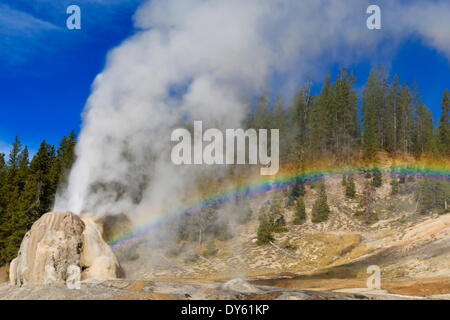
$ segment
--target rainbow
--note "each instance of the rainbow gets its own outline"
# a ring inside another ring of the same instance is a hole
[[[423,165],[414,164],[412,165],[408,165],[392,166],[392,174],[397,175],[402,175],[411,176],[415,178],[424,178],[440,180],[450,180],[450,166],[441,164],[429,164],[425,166]]]
[[[187,213],[194,214],[208,208],[228,202],[240,197],[246,197],[250,198],[274,189],[282,189],[291,186],[298,181],[305,182],[310,182],[315,181],[324,177],[336,176],[346,172],[359,172],[372,169],[375,166],[360,166],[330,167],[329,166],[322,168],[309,171],[293,171],[289,173],[283,173],[276,176],[258,176],[248,181],[244,181],[236,183],[218,192],[214,193],[189,201],[182,207],[171,210],[164,210],[154,211],[150,218],[128,232],[117,237],[108,242],[115,249],[126,247],[137,243],[144,239],[153,231],[158,229],[158,227]],[[450,166],[448,162],[438,163],[424,163],[391,165],[390,168],[392,176],[407,176],[417,178],[426,178],[450,181]]]

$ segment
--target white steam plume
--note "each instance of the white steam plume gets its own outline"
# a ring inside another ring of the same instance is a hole
[[[240,126],[249,97],[268,85],[273,77],[283,78],[287,89],[311,71],[323,71],[330,62],[351,63],[361,58],[374,57],[374,52],[386,52],[385,48],[393,48],[408,35],[417,34],[429,45],[433,46],[450,57],[450,4],[446,1],[382,2],[382,30],[370,31],[366,27],[368,1],[298,0],[155,0],[145,3],[134,16],[137,33],[109,54],[105,70],[97,76],[84,113],[84,122],[76,150],[77,160],[70,174],[68,187],[57,198],[54,210],[92,211],[98,214],[126,212],[176,204],[182,197],[184,190],[193,188],[194,176],[204,168],[175,167],[170,160],[170,130],[179,121],[186,118],[204,121],[207,126],[236,128]]]

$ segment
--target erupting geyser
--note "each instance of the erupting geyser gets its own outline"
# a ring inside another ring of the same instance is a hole
[[[285,1],[263,0],[246,1],[234,0],[202,1],[151,0],[145,3],[133,17],[137,32],[109,53],[105,70],[94,79],[93,90],[85,109],[83,126],[76,149],[77,159],[71,172],[67,188],[60,190],[54,207],[54,211],[69,210],[78,214],[88,211],[99,215],[136,212],[151,214],[151,208],[177,207],[187,190],[193,191],[198,174],[220,175],[222,169],[214,167],[174,166],[170,160],[171,130],[186,120],[202,120],[209,128],[240,128],[249,102],[254,95],[272,83],[275,75],[277,87],[284,93],[291,94],[301,78],[313,71],[317,74],[331,62],[355,63],[368,52],[376,51],[384,37],[397,40],[414,32],[439,50],[450,55],[445,26],[436,22],[447,20],[435,18],[450,11],[449,3],[429,5],[417,0],[407,4],[397,3],[385,3],[383,9],[383,32],[376,35],[366,28],[367,1],[354,0],[342,2],[326,0]]]

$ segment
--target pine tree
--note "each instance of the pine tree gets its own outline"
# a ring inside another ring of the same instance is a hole
[[[295,203],[296,200],[300,197],[305,195],[305,187],[303,181],[300,179],[295,179],[295,181],[289,194],[288,199],[288,204],[289,206]]]
[[[412,120],[412,126],[413,130],[412,139],[412,151],[416,158],[419,158],[423,154],[429,155],[433,153],[434,135],[433,117],[430,110],[423,104],[417,88],[417,85],[415,84],[413,95],[412,103],[414,111],[414,116]]]
[[[420,182],[418,187],[416,191],[416,199],[418,202],[418,208],[421,213],[426,213],[432,211],[443,214],[449,212],[448,202],[450,198],[450,183],[445,181],[438,181],[430,179],[425,179]]]
[[[308,128],[309,134],[308,138],[309,142],[310,154],[315,157],[322,157],[331,154],[332,150],[331,148],[335,146],[333,139],[334,127],[333,129],[333,124],[336,120],[337,122],[334,101],[335,90],[329,74],[328,74],[322,87],[320,94],[315,98],[308,123]]]
[[[260,210],[259,215],[259,220],[260,222],[257,233],[257,242],[260,246],[268,243],[273,240],[274,242],[273,233],[277,233],[286,231],[284,215],[283,214],[283,209],[281,195],[279,192],[275,192],[271,200],[269,205],[263,205]]]
[[[260,209],[259,218],[260,224],[259,224],[257,232],[257,244],[260,245],[264,245],[269,244],[269,243],[274,241],[273,232],[273,223],[270,218],[270,214],[265,206],[264,206]]]
[[[359,139],[360,133],[357,112],[357,96],[353,86],[355,80],[353,75],[348,73],[345,68],[341,68],[340,72],[337,77],[335,87],[335,93],[334,97],[336,126],[334,141],[334,153],[344,160],[349,158],[354,153],[355,147]]]
[[[305,205],[303,197],[299,197],[296,202],[295,211],[295,217],[293,222],[296,226],[297,225],[303,224],[306,220],[306,214]]]
[[[20,163],[20,158],[22,150],[22,146],[20,141],[18,137],[15,137],[15,141],[13,142],[11,151],[10,152],[7,166],[8,166],[6,181],[5,186],[7,192],[13,190],[15,186],[19,186],[18,174]],[[7,197],[8,199],[8,194]]]
[[[3,254],[6,243],[7,230],[5,230],[7,222],[6,212],[6,208],[7,202],[6,193],[7,189],[4,187],[6,183],[7,169],[5,158],[5,155],[2,153],[0,153],[0,266],[7,262],[4,260]]]
[[[4,153],[0,153],[0,219],[1,221],[1,217],[4,213],[5,205],[6,204],[5,193],[6,191],[4,187],[6,182],[7,170],[6,162],[5,159],[5,155]]]
[[[270,203],[270,207],[269,212],[270,212],[269,219],[273,225],[273,231],[276,232],[282,232],[286,231],[285,224],[285,219],[283,213],[282,199],[281,196],[280,192],[275,192],[272,199]]]
[[[398,133],[397,132],[399,147],[399,151],[406,154],[412,151],[413,122],[413,114],[411,102],[412,102],[411,93],[409,87],[405,84],[401,94],[401,103],[399,107],[398,123],[397,127]]]
[[[383,72],[376,69],[372,69],[363,92],[362,104],[363,122],[364,126],[363,137],[363,149],[365,158],[369,159],[373,159],[379,150],[384,147],[385,141],[385,131],[389,131],[386,128],[383,120],[387,117],[384,111],[386,104],[386,78]]]
[[[372,169],[372,183],[371,181],[372,186],[377,187],[381,187],[382,185],[382,174],[379,168],[376,168]]]
[[[373,212],[373,205],[375,201],[375,192],[376,194],[375,187],[368,181],[366,181],[366,182],[363,189],[363,193],[361,197],[360,198],[360,205],[363,209],[363,214],[367,217],[369,217]]]
[[[330,209],[328,205],[325,185],[322,181],[319,187],[319,192],[318,197],[315,202],[312,209],[312,222],[317,223],[322,222],[328,220],[329,215],[330,213]]]
[[[30,172],[31,178],[29,182],[27,191],[24,197],[25,206],[36,204],[36,207],[32,214],[37,218],[41,215],[51,210],[52,202],[53,204],[54,191],[52,187],[49,174],[54,160],[54,147],[42,141],[38,150],[30,164]]]
[[[429,155],[434,153],[434,148],[435,144],[434,139],[434,132],[433,117],[431,111],[424,105],[422,105],[418,117],[418,122],[420,126],[419,129],[417,138],[416,155],[419,156],[424,154]]]
[[[72,130],[68,138],[65,135],[62,139],[56,152],[56,155],[53,162],[49,172],[49,177],[51,188],[53,193],[56,193],[58,186],[62,189],[66,188],[68,176],[71,168],[75,160],[75,153],[76,137],[74,131]]]
[[[63,139],[56,156],[54,147],[43,141],[40,146],[38,151],[30,162],[28,148],[23,146],[17,136],[15,139],[6,164],[4,154],[0,154],[0,266],[8,262],[17,255],[17,251],[24,235],[34,222],[44,213],[50,211],[54,198],[57,184],[62,181],[69,170],[75,158],[74,150],[75,144],[75,133],[72,131],[69,137]]]
[[[439,150],[442,155],[448,157],[450,156],[450,91],[445,89],[443,96],[441,106],[441,116],[439,120],[438,133],[438,138],[437,136]]]
[[[6,177],[3,187],[3,194],[5,198],[3,217],[0,226],[0,239],[2,239],[0,245],[0,264],[6,263],[16,256],[18,248],[24,235],[27,230],[27,220],[26,213],[21,209],[20,202],[20,196],[27,178],[28,164],[28,152],[27,148],[22,148],[22,145],[18,137],[15,137],[9,156]]]
[[[391,154],[395,153],[398,149],[398,140],[397,131],[398,123],[399,109],[401,102],[401,85],[400,87],[398,76],[394,76],[392,83],[389,86],[387,90],[387,103],[384,120],[385,126],[385,150]]]
[[[308,83],[298,90],[294,97],[293,101],[288,109],[289,117],[289,127],[292,128],[288,137],[289,151],[290,157],[289,162],[295,165],[299,168],[303,165],[306,158],[306,152],[308,129],[308,124],[311,110],[313,103],[313,99],[311,92],[310,84]]]
[[[22,145],[20,141],[18,136],[16,136],[14,141],[12,145],[12,149],[10,152],[9,156],[8,167],[11,169],[17,169],[19,165],[20,161],[20,154],[22,150]]]
[[[6,176],[4,181],[2,193],[4,198],[4,207],[0,227],[0,265],[1,265],[10,261],[12,255],[11,251],[11,241],[13,233],[15,229],[15,221],[17,217],[14,216],[18,206],[18,200],[20,192],[19,185],[18,173],[20,161],[20,155],[22,150],[22,146],[18,137],[16,136],[9,154],[7,165]]]
[[[397,178],[395,177],[393,177],[391,181],[391,195],[395,195],[399,193],[399,182]]]
[[[349,177],[346,182],[345,189],[345,195],[347,198],[354,199],[356,196],[356,189],[355,182],[353,177]]]

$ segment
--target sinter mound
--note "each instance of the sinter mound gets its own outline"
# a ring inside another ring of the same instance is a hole
[[[18,256],[10,264],[10,284],[21,286],[27,284],[35,285],[57,283],[76,282],[81,280],[102,279],[111,279],[119,277],[120,266],[110,247],[105,243],[97,226],[92,217],[88,215],[80,217],[70,212],[51,212],[45,214],[35,222],[22,241]]]

